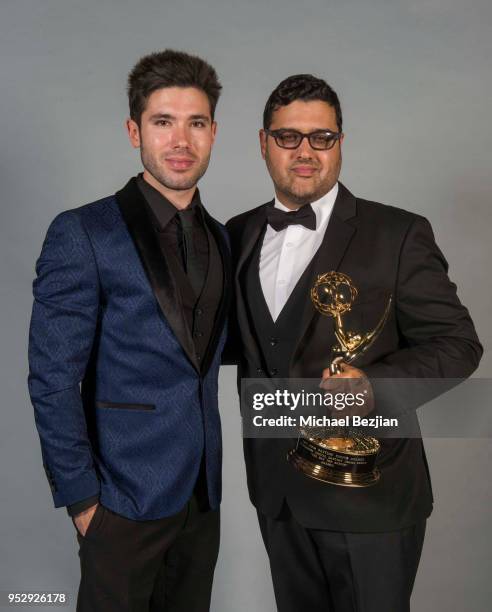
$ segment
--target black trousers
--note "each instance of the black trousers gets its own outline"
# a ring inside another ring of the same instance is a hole
[[[293,516],[285,503],[281,513],[275,520],[258,512],[260,528],[269,558],[278,612],[370,612],[408,612],[410,608],[410,598],[422,549],[426,524],[425,519],[410,527],[398,531],[377,533],[354,533],[309,529],[300,525]]]
[[[209,612],[213,576],[219,548],[220,530],[220,511],[200,511],[194,495],[183,510],[171,517],[148,521],[134,521],[121,516],[99,505],[84,537],[78,535],[81,578],[77,603],[77,612]]]

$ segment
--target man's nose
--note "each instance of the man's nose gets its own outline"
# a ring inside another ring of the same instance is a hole
[[[304,137],[296,151],[297,155],[298,158],[302,158],[304,159],[308,158],[312,158],[313,154],[313,150],[311,146],[307,137]]]
[[[172,144],[173,148],[185,148],[189,146],[190,142],[190,134],[187,126],[183,125],[175,125],[172,132]]]

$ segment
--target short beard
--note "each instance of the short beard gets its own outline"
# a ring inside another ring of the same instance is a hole
[[[196,167],[192,176],[184,177],[176,179],[172,178],[163,171],[153,156],[147,154],[145,147],[141,146],[140,151],[142,164],[147,172],[148,172],[165,188],[177,191],[185,191],[191,189],[195,186],[205,173],[208,167],[210,159],[210,155],[205,159],[204,159],[200,165]]]
[[[291,202],[300,208],[311,203],[319,198],[316,197],[315,193],[311,193],[299,195],[295,193],[284,188],[280,188],[278,184],[274,184],[277,192],[283,195]]]

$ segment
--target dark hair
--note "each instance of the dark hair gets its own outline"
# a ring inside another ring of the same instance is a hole
[[[310,74],[301,74],[291,76],[283,80],[274,90],[269,97],[266,104],[263,115],[263,129],[269,128],[272,122],[273,113],[281,107],[287,105],[296,100],[309,101],[321,100],[325,102],[334,108],[338,130],[342,133],[342,113],[339,99],[336,93],[325,81]]]
[[[213,120],[217,102],[222,88],[215,70],[210,64],[198,57],[184,52],[167,49],[163,51],[152,53],[141,58],[129,73],[127,90],[129,101],[130,117],[139,124],[149,96],[158,89],[169,87],[194,87],[203,91],[208,97],[211,115]]]

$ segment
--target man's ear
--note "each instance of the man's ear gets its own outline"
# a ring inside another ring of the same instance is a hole
[[[212,145],[215,141],[215,140],[217,132],[217,123],[216,121],[212,121],[211,127],[212,139]]]
[[[140,132],[138,124],[132,119],[128,118],[126,121],[126,126],[128,135],[131,145],[135,148],[139,148],[141,143],[140,136]]]
[[[262,158],[265,159],[267,142],[267,135],[264,130],[265,129],[260,129],[259,132],[260,147]]]

